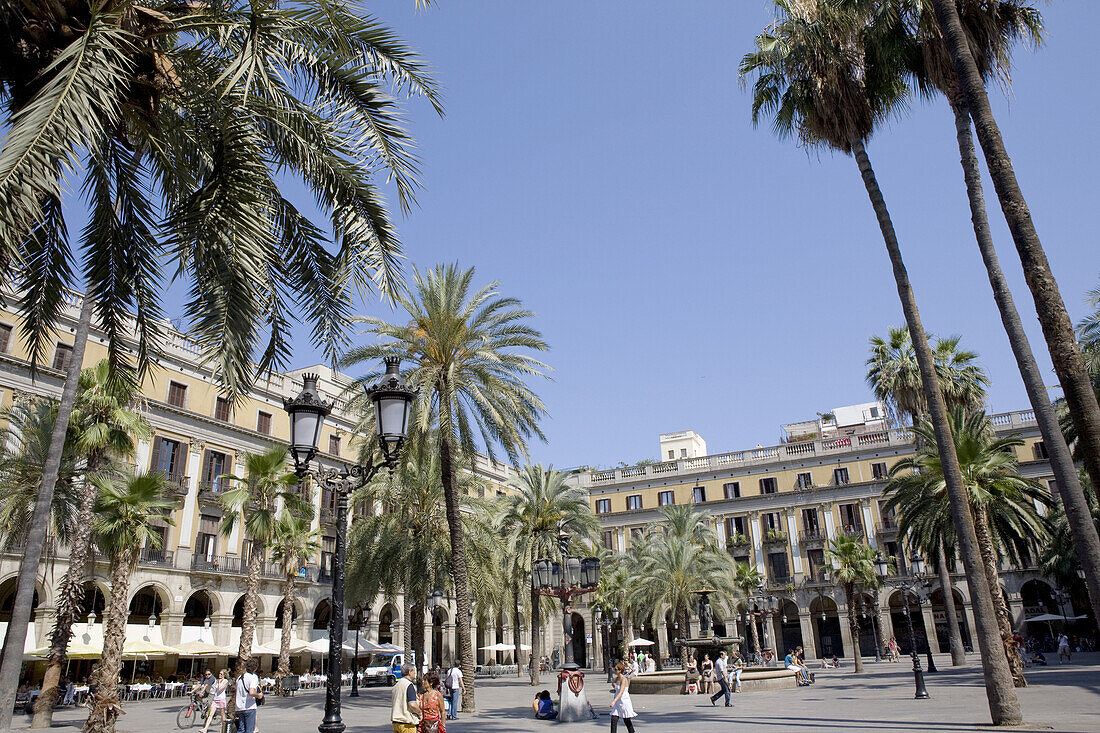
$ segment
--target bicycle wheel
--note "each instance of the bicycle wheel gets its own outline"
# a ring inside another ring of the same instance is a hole
[[[178,728],[183,729],[189,728],[196,724],[198,716],[195,704],[189,704],[178,712],[176,720]]]

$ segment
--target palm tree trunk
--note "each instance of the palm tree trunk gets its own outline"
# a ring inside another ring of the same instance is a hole
[[[520,660],[522,651],[521,646],[520,598],[520,592],[519,581],[513,573],[512,584],[512,611],[513,633],[513,641],[515,648],[515,661],[517,668],[517,677],[522,678],[522,665]]]
[[[16,693],[23,662],[27,628],[30,619],[37,575],[49,522],[56,483],[63,454],[71,413],[76,399],[94,303],[87,295],[83,298],[71,356],[52,432],[50,446],[43,470],[41,485],[37,495],[16,585],[16,593],[4,641],[2,659],[0,663],[0,732],[10,729]]]
[[[956,613],[953,591],[947,566],[946,555],[942,541],[937,544],[937,556],[939,578],[944,601],[944,606],[949,632],[949,642],[953,666],[965,666],[965,650],[962,643],[961,630]]]
[[[749,626],[751,630],[751,635],[753,642],[754,654],[762,660],[762,651],[760,643],[760,638],[757,627],[755,615],[750,610],[749,619]]]
[[[992,593],[993,604],[996,610],[1003,647],[1016,687],[1027,687],[1027,683],[1017,646],[1013,638],[1013,627],[1011,617],[1001,589],[997,564],[997,557],[989,527],[988,519],[984,506],[974,505],[975,526],[986,574]]]
[[[539,669],[543,652],[541,641],[541,597],[535,589],[533,582],[530,591],[531,613],[531,652],[534,658],[530,673],[531,685],[536,687],[539,683]]]
[[[457,651],[466,686],[466,694],[462,696],[462,711],[471,712],[476,710],[474,657],[470,629],[470,608],[467,565],[459,503],[455,481],[455,468],[453,464],[452,445],[453,435],[443,428],[444,421],[441,420],[440,462],[451,548],[451,562],[456,603]]]
[[[677,612],[678,621],[685,637],[690,637],[690,623],[688,613],[685,608],[680,608]],[[680,643],[680,650],[681,666],[686,669],[692,653],[692,648]],[[754,640],[757,640],[755,627],[753,631]]]
[[[403,617],[404,621],[402,639],[402,646],[407,658],[411,659],[411,654],[413,647],[413,627],[411,621],[414,603],[413,599],[414,595],[411,583],[405,583],[405,591],[403,595]]]
[[[1100,539],[1070,451],[1065,439],[1025,332],[1010,289],[1000,265],[989,228],[979,167],[970,127],[970,110],[965,98],[961,97],[951,105],[954,112],[956,131],[975,233],[998,309],[1047,450],[1057,489],[1063,505],[1074,544],[1086,574],[1086,585],[1095,618],[1100,618]],[[1096,477],[1090,472],[1095,485]]]
[[[262,559],[265,553],[263,546],[253,541],[248,562],[248,573],[246,577],[246,591],[243,612],[241,636],[239,646],[236,673],[238,677],[245,673],[245,666],[251,657],[251,650],[254,639],[258,606],[257,602],[259,577],[262,567]]]
[[[864,669],[860,645],[860,628],[857,614],[856,614],[854,598],[854,585],[851,583],[845,583],[845,594],[850,632],[853,642],[853,652],[854,672],[857,674],[863,673]]]
[[[118,697],[118,683],[121,666],[128,608],[127,602],[129,582],[137,563],[137,550],[133,549],[121,557],[112,557],[110,566],[111,586],[111,598],[107,610],[102,655],[92,673],[92,683],[97,689],[92,707],[83,729],[85,733],[114,733],[115,723],[121,711],[121,704]]]
[[[280,651],[277,669],[275,675],[277,695],[282,693],[281,683],[282,679],[289,674],[289,652],[292,634],[294,591],[295,587],[296,572],[292,574],[288,573],[284,579],[283,586],[282,628],[280,644]]]
[[[938,445],[953,520],[957,534],[960,552],[973,598],[976,632],[981,652],[988,702],[993,723],[999,725],[1022,723],[1022,714],[1008,665],[1002,654],[995,613],[981,559],[958,458],[956,454],[945,403],[936,375],[934,362],[888,210],[862,141],[853,140],[852,150],[878,221],[890,259],[897,288],[922,378],[922,385]]]
[[[60,676],[66,660],[67,648],[72,636],[72,626],[76,621],[84,596],[84,585],[88,572],[92,516],[96,493],[90,478],[98,469],[100,460],[90,455],[85,467],[84,490],[81,496],[74,532],[71,542],[69,566],[61,581],[57,603],[57,614],[51,637],[51,647],[48,659],[48,664],[36,704],[31,729],[45,729],[51,727],[54,708],[58,697]]]
[[[425,650],[425,605],[420,599],[424,594],[420,593],[413,602],[411,609],[410,623],[412,633],[411,642],[413,657],[417,665],[418,673],[422,670],[427,661],[424,656]],[[422,590],[418,587],[417,591]]]

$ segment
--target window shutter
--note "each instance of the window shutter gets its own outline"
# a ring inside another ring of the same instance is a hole
[[[154,438],[154,440],[151,455],[151,459],[149,469],[151,472],[158,471],[160,463],[162,450],[162,438],[158,436]]]
[[[201,482],[206,483],[212,483],[214,478],[211,474],[211,451],[208,449],[203,451],[202,468],[200,478]]]
[[[173,466],[173,478],[178,479],[186,475],[187,466],[189,462],[189,443],[179,443],[179,455]]]

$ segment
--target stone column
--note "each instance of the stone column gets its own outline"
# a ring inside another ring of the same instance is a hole
[[[940,653],[940,651],[934,618],[930,600],[921,603],[921,611],[929,646],[933,653]]]
[[[160,617],[160,626],[162,642],[166,645],[170,646],[174,646],[180,643],[182,631],[182,624],[184,616],[182,613],[163,613]]]
[[[50,645],[52,638],[52,631],[56,622],[57,614],[57,609],[53,606],[40,605],[35,609],[34,616],[35,648],[41,648]]]
[[[205,445],[202,441],[194,440],[190,445],[190,451],[187,470],[188,482],[187,493],[184,500],[183,510],[179,526],[179,533],[178,547],[191,549],[194,535],[194,524],[197,511],[197,504],[199,477],[201,470],[201,458]]]
[[[786,517],[792,557],[792,575],[796,576],[800,576],[804,573],[801,553],[801,549],[797,527],[796,517],[793,512],[787,511]]]
[[[449,622],[443,625],[443,646],[441,654],[441,662],[445,670],[449,665],[449,660],[455,658],[455,646],[456,623]]]
[[[868,545],[873,548],[876,547],[876,531],[869,499],[862,499],[859,501]]]
[[[843,656],[853,656],[856,648],[851,633],[850,626],[848,622],[846,605],[842,605],[838,604],[838,618],[842,643],[844,648]]]
[[[807,660],[814,659],[818,659],[817,654],[817,647],[812,615],[808,612],[800,612],[799,617],[800,628],[803,639],[803,646]]]
[[[232,623],[232,608],[229,613],[217,613],[211,616],[211,631],[215,644],[220,646],[227,647],[230,645],[230,631]],[[232,652],[235,657],[237,651],[235,648]]]
[[[832,508],[832,506],[830,505],[823,504],[819,506],[819,513],[824,522],[824,528],[827,539],[832,539],[836,537],[835,526]]]

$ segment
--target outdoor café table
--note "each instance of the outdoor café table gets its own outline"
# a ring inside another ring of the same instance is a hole
[[[168,695],[174,697],[182,694],[182,690],[185,686],[185,683],[179,682],[166,682],[164,685]]]
[[[81,704],[87,695],[89,691],[89,686],[83,685],[85,686],[74,686],[74,699],[77,704]]]
[[[152,684],[139,683],[137,684],[133,684],[129,686],[129,690],[136,698],[140,698],[143,694],[146,695],[152,690]]]

